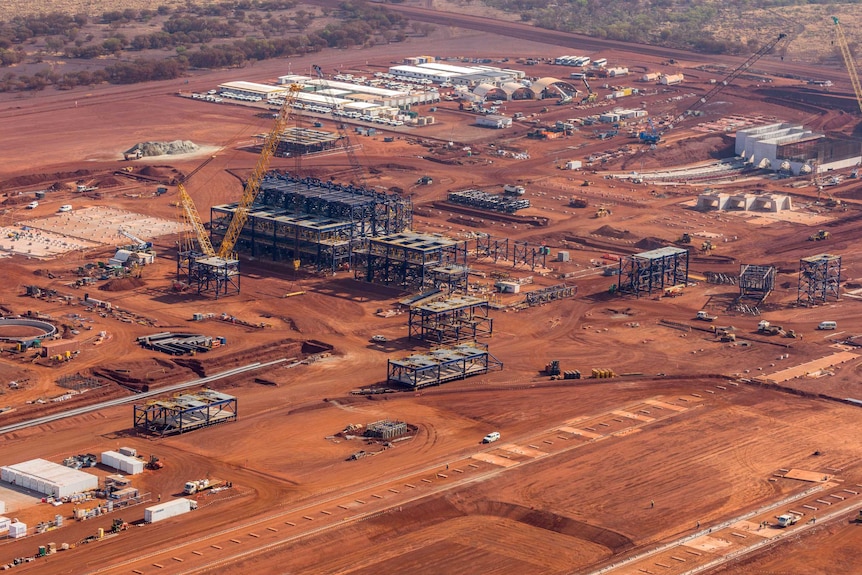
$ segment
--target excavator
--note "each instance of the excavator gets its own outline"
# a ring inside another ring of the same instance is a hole
[[[593,103],[597,101],[598,95],[592,90],[590,85],[585,76],[582,81],[588,92],[587,96],[581,99],[580,104]]]

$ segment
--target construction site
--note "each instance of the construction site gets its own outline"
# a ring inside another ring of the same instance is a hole
[[[394,572],[535,574],[854,573],[862,546],[862,472],[858,426],[862,397],[862,282],[859,243],[862,95],[852,58],[829,66],[782,61],[778,51],[785,37],[764,38],[751,56],[721,58],[577,37],[500,20],[511,35],[482,31],[470,17],[451,14],[430,58],[421,40],[290,58],[293,74],[284,59],[136,86],[96,86],[86,98],[58,91],[23,101],[0,97],[0,136],[12,152],[0,168],[0,254],[7,286],[0,294],[0,566],[23,574],[354,573]],[[183,154],[151,156],[131,151],[168,141],[195,142]],[[384,86],[385,75],[414,80],[415,90]],[[832,83],[805,104],[809,78]],[[475,124],[497,115],[507,120],[489,128]],[[839,47],[847,44],[839,24],[831,21]],[[381,82],[353,87],[360,76]]]

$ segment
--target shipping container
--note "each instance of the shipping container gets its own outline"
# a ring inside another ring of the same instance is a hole
[[[184,498],[180,498],[150,507],[145,509],[145,522],[152,523],[180,515],[188,512],[192,510],[192,501]]]
[[[130,457],[114,451],[107,451],[101,453],[101,460],[102,464],[127,474],[132,475],[142,473],[144,469],[144,462],[134,457]]]
[[[0,532],[4,532],[8,530],[10,525],[11,521],[10,519],[6,517],[0,516]]]
[[[19,522],[14,523],[10,523],[8,530],[8,534],[10,538],[16,538],[23,537],[27,535],[27,524]]]
[[[119,449],[119,453],[126,456],[132,457],[136,457],[137,453],[136,449],[127,447],[120,447]]]

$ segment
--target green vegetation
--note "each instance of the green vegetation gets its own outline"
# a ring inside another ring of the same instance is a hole
[[[122,84],[179,77],[191,68],[240,67],[251,61],[315,52],[328,47],[346,48],[384,42],[399,42],[406,38],[409,23],[405,18],[381,7],[346,1],[335,11],[323,10],[321,14],[297,8],[298,0],[239,0],[198,6],[190,2],[180,10],[161,5],[155,10],[112,10],[92,20],[85,15],[68,15],[57,12],[32,16],[18,16],[0,24],[0,67],[39,63],[52,56],[60,56],[67,61],[111,58],[120,62],[104,63],[103,69],[79,72],[64,72],[56,65],[29,75],[8,72],[0,75],[0,91],[40,90],[52,85],[61,89],[104,82]],[[136,51],[142,55],[131,58]]]
[[[621,41],[641,43],[714,54],[749,54],[763,43],[764,28],[788,33],[800,30],[804,22],[795,21],[781,13],[780,8],[816,5],[832,7],[838,4],[857,4],[858,1],[838,3],[832,1],[776,0],[706,0],[695,2],[687,0],[560,0],[550,3],[545,0],[482,0],[489,6],[521,16],[522,21],[531,22],[540,27]],[[738,22],[751,31],[747,39],[740,38],[740,27],[734,27]],[[766,36],[773,37],[770,31]]]

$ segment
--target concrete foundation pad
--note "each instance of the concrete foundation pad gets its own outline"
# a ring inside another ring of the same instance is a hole
[[[516,454],[535,458],[547,455],[547,452],[536,449],[530,447],[526,447],[520,446],[513,444],[506,444],[499,448]]]
[[[565,432],[581,436],[592,439],[601,437],[604,435],[600,434],[591,432],[571,427],[566,426],[558,428],[559,430]]]
[[[509,467],[517,465],[517,461],[504,458],[488,453],[479,453],[472,456],[472,459],[489,463],[503,467]]]
[[[825,483],[832,479],[833,475],[820,472],[810,471],[799,469],[792,469],[784,475],[785,478],[818,483]]]
[[[733,544],[728,540],[710,535],[704,535],[687,542],[683,547],[688,547],[702,551],[714,551],[729,547]]]

